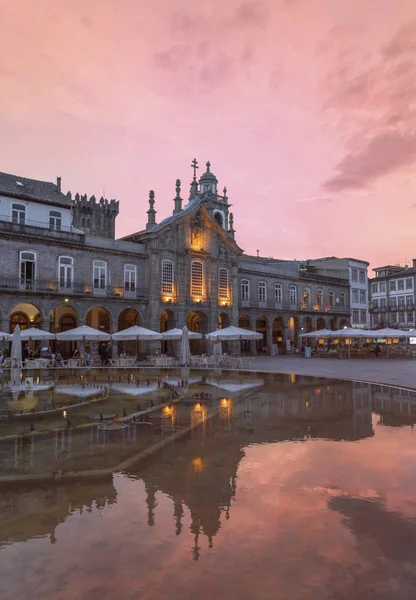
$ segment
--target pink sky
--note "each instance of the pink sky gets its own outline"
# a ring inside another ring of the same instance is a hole
[[[416,181],[411,169],[416,161],[416,0],[205,0],[87,0],[0,0],[2,23],[0,74],[1,171],[47,180],[62,176],[64,191],[101,195],[120,200],[117,235],[121,236],[145,227],[148,191],[154,188],[158,221],[172,213],[176,177],[181,179],[186,200],[192,175],[190,162],[195,156],[203,166],[209,158],[221,188],[226,184],[235,219],[236,240],[246,252],[291,259],[335,255],[368,259],[372,265],[410,261],[416,254],[413,246]]]

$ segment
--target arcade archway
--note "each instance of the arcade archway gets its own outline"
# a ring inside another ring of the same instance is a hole
[[[238,327],[249,330],[252,330],[252,321],[249,315],[243,314],[244,315],[240,315],[238,322]],[[241,340],[240,344],[241,346],[241,353],[245,353],[250,352],[251,346],[251,342],[248,340]]]
[[[208,333],[208,320],[207,316],[204,312],[198,311],[193,311],[188,314],[187,319],[187,326],[189,331],[197,332],[203,334]],[[203,340],[190,340],[190,344],[191,352],[195,354],[202,353],[203,345]]]
[[[118,319],[118,331],[122,331],[136,325],[140,325],[141,320],[138,311],[131,308],[127,308],[120,312]],[[126,341],[118,342],[118,353],[137,356],[138,352],[138,344],[135,340]]]
[[[119,314],[118,321],[118,331],[122,331],[128,328],[136,325],[140,325],[140,316],[136,309],[129,308],[124,310]]]
[[[22,331],[31,327],[41,328],[41,324],[42,320],[41,314],[39,310],[35,305],[28,303],[20,303],[15,306],[12,310],[10,314],[10,332],[13,333],[15,327],[18,325]]]
[[[174,312],[170,309],[166,309],[161,313],[160,320],[160,334],[170,330],[176,328],[176,316]],[[174,341],[161,341],[161,352],[164,354],[174,354],[173,349],[174,345]]]
[[[278,346],[278,351],[281,352],[283,351],[285,340],[285,326],[284,321],[282,317],[274,317],[272,325],[272,343]]]
[[[260,352],[264,351],[264,349],[267,349],[267,345],[268,341],[267,336],[267,327],[268,323],[266,317],[262,315],[257,318],[256,323],[256,332],[262,334],[263,338],[256,341],[256,345],[257,351]]]
[[[100,307],[92,307],[87,314],[86,319],[86,324],[89,326],[104,332],[107,333],[111,333],[111,319],[109,311],[107,309]]]
[[[78,318],[77,313],[71,306],[65,304],[55,307],[51,313],[50,320],[50,331],[54,333],[61,333],[77,327]],[[59,342],[52,342],[52,346],[59,350],[64,358],[71,358],[76,347],[76,342],[61,341]]]
[[[317,330],[319,330],[326,329],[326,324],[324,319],[322,318],[318,318],[317,323]]]

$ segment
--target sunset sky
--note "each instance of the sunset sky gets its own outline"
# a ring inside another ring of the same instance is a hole
[[[352,256],[370,261],[372,266],[409,261],[415,256],[416,176],[416,0],[151,0],[1,0],[0,101],[0,171],[52,181],[60,174],[64,191],[92,194],[120,200],[117,235],[121,236],[145,227],[148,191],[154,188],[158,221],[172,213],[176,178],[182,179],[182,198],[187,199],[192,176],[191,161],[195,156],[200,163],[199,176],[208,159],[222,189],[226,185],[234,214],[237,243],[247,252],[297,260],[328,255]]]

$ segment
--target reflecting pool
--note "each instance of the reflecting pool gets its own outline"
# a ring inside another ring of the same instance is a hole
[[[70,428],[62,415],[45,413],[44,418],[33,417],[35,432],[29,430],[25,415],[14,417],[26,408],[15,409],[13,402],[25,403],[23,395],[14,400],[9,379],[3,380],[0,403],[7,417],[0,420],[0,475],[34,477],[30,483],[7,483],[0,486],[0,571],[3,600],[68,598],[87,599],[244,599],[412,599],[416,597],[416,439],[413,428],[416,421],[416,392],[385,386],[288,375],[140,370],[139,384],[135,372],[129,384],[124,378],[129,375],[89,373],[84,384],[61,372],[46,390],[31,390],[30,413],[34,407],[68,406],[78,398],[73,394],[65,401],[59,386],[96,386],[90,402],[73,409]],[[141,411],[154,408],[145,424],[129,421],[122,430],[106,431],[90,416],[100,414],[131,415],[139,402]],[[81,476],[37,484],[35,477],[58,470],[62,474],[78,472]],[[82,473],[96,467],[98,476],[84,479]]]

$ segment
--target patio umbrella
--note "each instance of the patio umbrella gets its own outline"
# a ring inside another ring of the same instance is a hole
[[[118,341],[125,341],[138,340],[153,341],[162,340],[162,334],[145,328],[140,326],[135,325],[122,331],[117,332],[112,335],[112,339]]]
[[[184,326],[183,329],[181,344],[181,351],[180,356],[181,364],[186,365],[190,362],[191,354],[189,343],[189,332],[187,326]]]
[[[33,340],[51,340],[56,338],[55,334],[34,327],[21,331],[21,339],[24,340],[32,339]]]
[[[341,338],[347,339],[358,338],[364,338],[369,337],[370,331],[364,329],[347,327],[336,331],[332,331],[328,337]]]
[[[222,343],[223,342],[219,341],[215,343],[213,343],[213,350],[212,354],[214,357],[218,357],[222,356]]]
[[[311,338],[316,339],[330,337],[334,333],[332,330],[324,329],[320,329],[322,330],[318,330],[306,333],[300,335],[301,338]]]
[[[386,338],[391,339],[395,338],[412,337],[416,337],[415,332],[405,331],[395,329],[391,328],[384,328],[382,329],[369,331],[367,332],[369,335],[365,337],[380,338]]]
[[[263,334],[249,330],[233,326],[230,326],[223,329],[220,329],[206,335],[206,336],[211,342],[241,340],[257,340],[263,338]]]
[[[174,328],[162,333],[163,340],[177,340],[182,339],[183,333],[183,329],[178,328]],[[202,339],[202,334],[196,332],[188,331],[188,335],[189,339]]]
[[[79,341],[83,340],[88,341],[106,341],[110,340],[110,334],[101,331],[85,325],[80,327],[71,329],[56,335],[56,340],[67,341]]]
[[[12,367],[16,367],[18,368],[22,367],[22,358],[21,335],[21,331],[19,325],[16,326],[13,333],[12,340],[11,358],[12,362]]]

